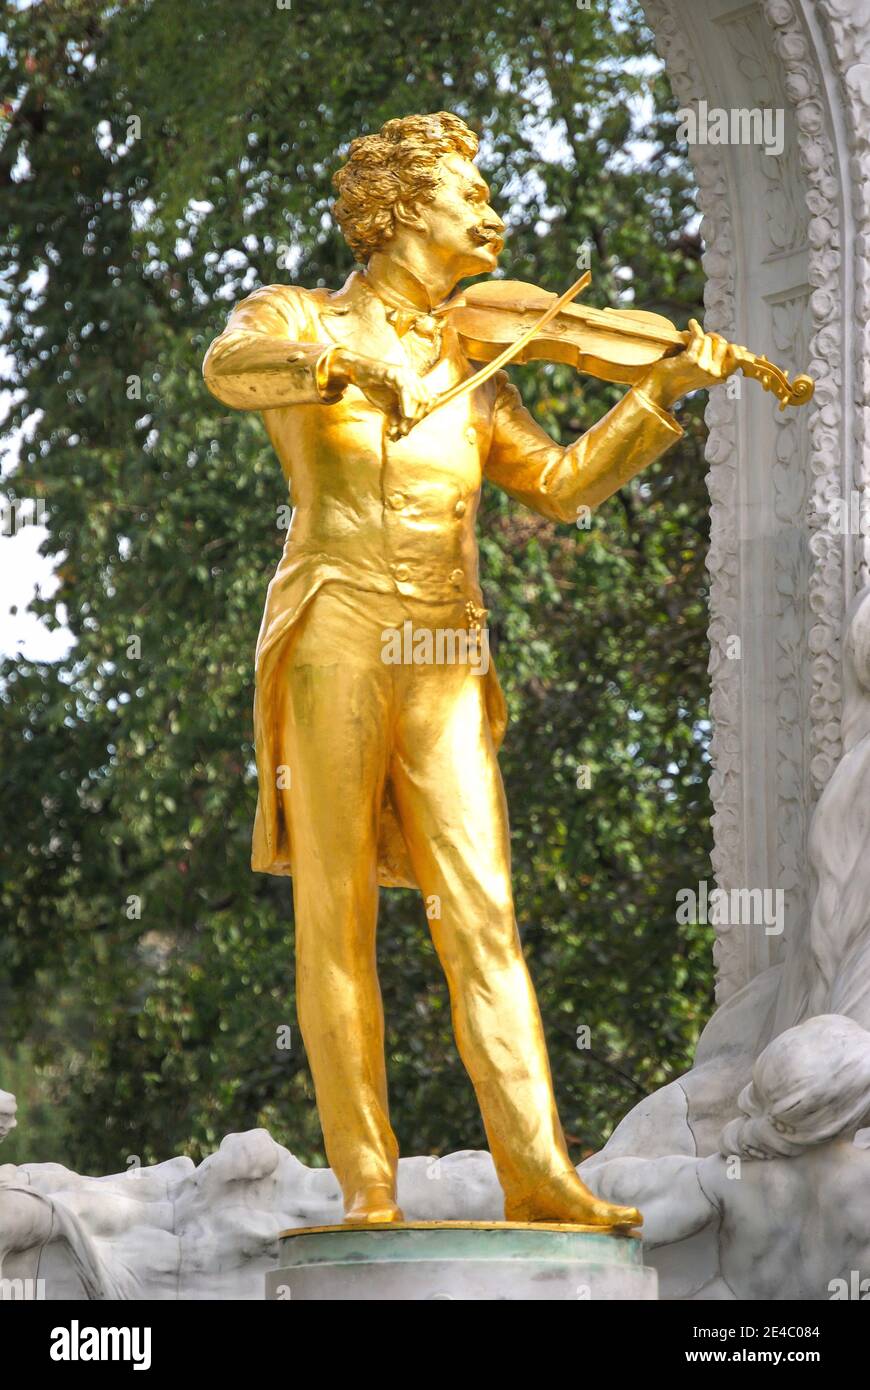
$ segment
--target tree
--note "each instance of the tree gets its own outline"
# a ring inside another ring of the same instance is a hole
[[[69,659],[50,664],[10,658],[0,673],[4,805],[12,810],[0,860],[0,1037],[35,1060],[53,1128],[21,1127],[26,1155],[104,1171],[185,1151],[200,1157],[228,1130],[264,1124],[305,1161],[323,1161],[312,1091],[292,1005],[292,915],[288,883],[250,873],[247,859],[255,799],[251,715],[253,648],[265,591],[282,545],[282,478],[258,421],[222,410],[201,385],[200,359],[231,304],[260,282],[340,283],[352,264],[330,215],[330,175],[350,137],[409,110],[454,109],[483,135],[481,162],[511,227],[504,272],[558,289],[570,281],[585,247],[595,279],[590,303],[630,302],[666,312],[681,325],[700,308],[702,282],[691,177],[675,142],[674,105],[635,7],[580,10],[567,0],[453,7],[384,3],[242,7],[224,0],[104,5],[88,0],[6,9],[0,175],[8,221],[0,249],[16,427],[39,411],[8,490],[45,499],[61,587],[35,606],[48,624],[68,623],[75,640]],[[502,759],[511,809],[518,916],[547,1026],[558,1096],[575,1155],[598,1146],[628,1105],[684,1068],[710,1002],[712,967],[706,929],[675,923],[675,891],[705,875],[709,850],[706,744],[705,553],[707,538],[700,402],[684,407],[685,440],[583,528],[558,528],[487,492],[480,522],[485,590],[512,721]],[[417,894],[384,894],[380,936],[394,1119],[404,1153],[484,1144],[477,1108],[452,1042],[446,996]],[[620,391],[556,366],[517,369],[524,396],[553,435],[567,439],[589,425]]]

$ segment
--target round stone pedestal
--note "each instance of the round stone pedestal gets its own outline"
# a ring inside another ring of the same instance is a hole
[[[642,1244],[638,1237],[578,1226],[516,1223],[461,1222],[457,1221],[333,1226],[290,1230],[280,1236],[280,1267],[266,1275],[266,1298],[301,1301],[540,1300],[656,1300],[657,1273],[642,1264]]]

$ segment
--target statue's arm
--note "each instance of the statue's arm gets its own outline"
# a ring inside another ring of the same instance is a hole
[[[674,1155],[653,1158],[621,1157],[603,1161],[596,1167],[582,1166],[581,1175],[598,1197],[610,1202],[630,1203],[639,1207],[644,1218],[643,1233],[645,1244],[656,1246],[687,1239],[707,1227],[720,1213],[716,1196],[710,1196],[700,1182],[702,1161],[688,1156]]]
[[[493,436],[485,471],[489,479],[534,510],[553,520],[574,522],[581,506],[596,507],[665,451],[685,433],[672,415],[635,388],[630,389],[618,404],[570,446],[559,446],[547,435],[523,405],[518,392],[502,372],[497,379]]]
[[[297,404],[335,402],[341,394],[331,373],[332,358],[338,345],[327,341],[311,341],[317,326],[311,314],[306,312],[304,293],[285,286],[269,286],[254,292],[234,309],[223,332],[211,343],[203,363],[203,376],[208,389],[222,403],[236,409],[260,410]]]

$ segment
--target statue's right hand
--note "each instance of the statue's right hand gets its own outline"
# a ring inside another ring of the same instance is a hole
[[[369,401],[382,411],[390,420],[395,436],[405,435],[422,418],[431,400],[431,394],[418,374],[406,367],[369,358],[340,347],[333,354],[330,364],[330,382],[338,385],[352,383],[360,389]]]

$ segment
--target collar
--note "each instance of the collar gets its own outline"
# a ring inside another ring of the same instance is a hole
[[[367,285],[388,308],[401,310],[414,314],[427,314],[438,313],[442,306],[433,306],[427,287],[418,277],[398,262],[383,253],[375,253],[368,262],[364,274]]]

